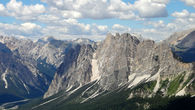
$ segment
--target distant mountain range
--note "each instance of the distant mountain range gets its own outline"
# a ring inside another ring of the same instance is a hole
[[[195,95],[195,30],[186,30],[188,31],[179,32],[174,34],[169,38],[161,42],[156,43],[152,40],[144,40],[134,34],[132,35],[127,33],[114,35],[108,34],[105,40],[101,42],[97,42],[87,39],[79,39],[68,41],[57,40],[51,37],[42,38],[36,41],[0,36],[0,104],[5,104],[0,108],[9,108],[25,110],[31,109],[36,110],[104,110],[118,110],[132,108],[134,110],[153,109],[157,108],[162,104],[167,104],[172,101],[174,102],[175,98],[170,96],[183,96],[188,94],[192,95],[189,97],[183,97],[195,101],[192,96]],[[24,100],[29,99],[27,104],[20,106],[14,106],[18,104],[9,103],[9,102],[21,100]],[[152,102],[158,100],[160,101],[156,105]]]

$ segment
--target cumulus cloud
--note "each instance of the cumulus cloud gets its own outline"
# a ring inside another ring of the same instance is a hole
[[[90,35],[94,34],[95,35],[99,35],[106,34],[107,32],[108,27],[105,25],[90,24],[86,24],[78,22],[78,20],[74,19],[59,19],[61,20],[56,20],[48,22],[44,22],[48,25],[47,26],[44,33],[48,32],[48,34],[52,33],[49,31],[54,30],[56,30],[56,32],[63,33],[63,34],[76,35]],[[54,29],[55,28],[57,29]]]
[[[195,1],[193,0],[180,0],[182,1],[186,3],[186,4],[195,8]]]
[[[165,17],[167,16],[166,5],[169,1],[170,0],[139,0],[134,3],[136,4],[126,3],[121,0],[54,0],[41,0],[44,2],[48,4],[49,4],[50,7],[48,8],[54,12],[62,13],[60,14],[65,18],[82,18],[101,19],[111,18],[126,19],[141,20],[140,16],[141,17],[147,18],[160,17]],[[139,15],[136,14],[136,11],[140,12],[139,13]]]
[[[36,19],[35,17],[45,12],[45,8],[44,6],[39,4],[31,5],[22,5],[24,4],[20,1],[12,0],[9,1],[11,2],[8,2],[6,6],[7,16],[12,16],[18,19],[28,20],[31,19]]]
[[[174,21],[175,22],[169,23],[171,25],[169,26],[176,27],[177,30],[186,29],[195,28],[195,13],[191,13],[187,10],[183,9],[185,10],[183,10],[180,12],[175,12],[171,15],[176,18]]]
[[[66,17],[73,18],[90,18],[94,19],[109,18],[113,17],[114,16],[109,13],[108,12],[107,8],[109,4],[104,0],[70,0],[72,1],[68,0],[41,0],[44,2],[50,5],[50,7],[54,9],[54,6],[58,11],[58,12],[62,13],[62,14],[66,19]]]
[[[165,26],[164,21],[160,20],[158,21],[149,21],[144,24],[146,25],[150,25],[156,28],[164,28]]]
[[[181,12],[175,12],[171,15],[174,17],[180,18],[189,17],[190,13],[185,9]]]
[[[155,28],[142,28],[144,29],[139,29],[135,31],[139,33],[146,38],[151,39],[157,41],[161,41],[162,39],[166,39],[164,38],[171,36],[169,35],[173,33],[169,33],[165,32],[166,31],[162,29],[160,30],[159,30]]]
[[[90,38],[92,35],[91,39],[99,39],[106,35],[107,32],[114,32],[125,33],[123,32],[137,33],[141,34],[146,37],[156,39],[154,40],[162,39],[169,36],[173,32],[182,29],[192,28],[195,24],[195,13],[191,13],[185,9],[180,12],[175,12],[170,15],[175,18],[169,23],[165,22],[162,20],[153,20],[147,18],[167,17],[168,15],[166,8],[170,0],[137,0],[133,3],[128,3],[121,0],[41,0],[44,4],[38,4],[28,5],[24,4],[21,0],[10,0],[6,5],[0,4],[0,16],[10,16],[19,20],[20,20],[21,24],[12,24],[0,23],[0,34],[10,34],[11,33],[17,36],[21,35],[22,36],[34,37],[35,36],[44,36],[49,35],[67,38],[84,37]],[[82,23],[77,19],[114,19],[125,20],[132,20],[144,24],[142,28],[133,29],[126,25],[125,26],[118,23],[117,22],[110,26],[104,25],[100,25],[93,23]],[[188,5],[195,7],[194,0],[182,0]],[[37,22],[44,25],[36,24]]]
[[[2,13],[5,9],[5,8],[3,4],[0,4],[0,10]]]
[[[118,24],[114,24],[112,27],[112,32],[117,33],[130,33],[131,32],[131,28],[129,27]]]
[[[26,33],[31,34],[36,30],[37,31],[41,29],[41,26],[33,23],[27,22],[26,23],[22,23],[20,29],[21,30]]]
[[[135,5],[135,7],[138,11],[140,16],[144,18],[151,18],[160,17],[164,17],[168,16],[168,13],[166,9],[166,3],[168,3],[168,0],[162,1],[164,0],[138,0],[137,2],[136,0],[134,7]]]
[[[170,0],[151,0],[151,2],[161,3],[166,4],[168,4]]]
[[[90,24],[86,24],[78,22],[76,19],[66,19],[52,20],[53,19],[58,19],[58,18],[51,16],[52,18],[51,17],[51,22],[46,22],[47,25],[43,27],[37,24],[30,22],[25,22],[20,24],[16,24],[0,23],[0,34],[3,35],[15,36],[19,37],[24,36],[30,38],[35,38],[45,36],[53,36],[57,37],[61,39],[72,39],[76,37],[78,38],[84,36],[88,37],[89,38],[91,36],[96,36],[96,38],[91,37],[91,39],[93,39],[97,40],[103,36],[105,36],[109,29],[108,30],[108,26],[104,25]],[[44,20],[44,16],[43,19],[41,20]]]
[[[150,38],[156,40],[160,40],[164,39],[168,37],[172,34],[173,34],[173,32],[181,31],[190,29],[195,28],[195,13],[191,13],[187,10],[185,10],[185,9],[180,12],[175,12],[171,14],[171,15],[176,18],[175,19],[171,21],[173,22],[165,23],[165,22],[161,20],[157,21],[148,21],[144,24],[147,25],[151,26],[148,28],[134,29],[133,31],[137,32],[141,34],[145,37]]]
[[[3,4],[0,4],[0,16],[4,16],[5,14],[5,8]]]
[[[28,22],[26,23],[18,24],[14,24],[0,23],[0,34],[14,36],[27,36],[32,37],[39,36],[42,34],[38,31],[41,30],[41,26],[33,23]]]

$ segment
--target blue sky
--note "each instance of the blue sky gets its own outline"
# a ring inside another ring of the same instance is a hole
[[[136,35],[140,35],[146,38],[157,40],[161,40],[165,39],[175,32],[188,29],[195,28],[195,0],[0,0],[0,35],[14,36],[19,37],[25,37],[34,39],[46,36],[53,36],[60,39],[72,39],[76,38],[81,37],[89,38],[95,40],[100,40],[104,39],[107,33],[125,33],[123,32],[133,33]]]

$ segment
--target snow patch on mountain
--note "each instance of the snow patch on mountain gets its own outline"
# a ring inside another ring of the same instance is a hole
[[[1,76],[2,81],[3,80],[5,84],[5,88],[7,89],[8,87],[8,83],[6,79],[6,75],[8,74],[8,69],[6,69],[6,70]]]
[[[26,84],[21,80],[22,83],[28,94],[30,94],[29,90]]]

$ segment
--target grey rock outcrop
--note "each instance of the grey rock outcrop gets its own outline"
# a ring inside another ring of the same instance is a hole
[[[100,48],[98,48],[96,52],[97,60],[99,67],[99,73],[101,77],[100,82],[100,86],[101,84],[104,89],[113,89],[118,87],[119,85],[124,84],[128,82],[128,77],[130,74],[132,70],[132,63],[131,59],[134,59],[136,54],[137,47],[140,42],[137,38],[126,33],[127,34],[122,34],[121,36],[118,34],[116,34],[116,36],[109,34],[102,44]]]
[[[49,88],[44,97],[47,97],[59,92],[59,91],[64,90],[73,89],[77,88],[86,84],[91,81],[90,80],[91,75],[92,71],[91,68],[92,68],[91,64],[91,60],[93,55],[94,50],[91,45],[77,45],[72,47],[67,50],[67,54],[65,55],[64,60],[60,67],[59,67]]]
[[[56,73],[54,78],[48,90],[44,96],[45,98],[53,95],[61,91],[73,91],[82,86],[86,84],[91,82],[96,81],[100,88],[106,91],[111,91],[125,85],[129,85],[128,88],[134,87],[139,84],[145,82],[153,80],[158,80],[154,91],[156,92],[159,88],[160,79],[166,78],[170,78],[182,73],[184,71],[191,74],[193,70],[192,69],[193,66],[192,63],[184,63],[176,59],[175,58],[170,47],[170,42],[166,41],[161,42],[157,43],[151,40],[140,40],[136,37],[127,33],[121,35],[117,34],[115,35],[108,34],[106,39],[102,42],[95,46],[87,45],[89,46],[81,46],[81,49],[74,48],[73,51],[67,52],[72,55],[66,56],[65,55],[65,59]],[[171,42],[173,42],[175,38],[171,38]],[[71,58],[76,55],[80,57]],[[85,51],[83,52],[83,47]],[[92,47],[98,47],[96,48]]]
[[[62,62],[65,54],[71,44],[71,43],[64,41],[57,40],[53,38],[49,38],[43,42],[38,41],[34,42],[28,39],[18,39],[14,37],[8,37],[0,36],[1,48],[0,46],[1,52],[0,60],[1,65],[0,70],[1,80],[0,78],[1,84],[1,88],[0,95],[5,94],[16,95],[20,97],[32,97],[41,96],[45,93],[49,86],[56,70]],[[12,90],[16,89],[16,91]]]

